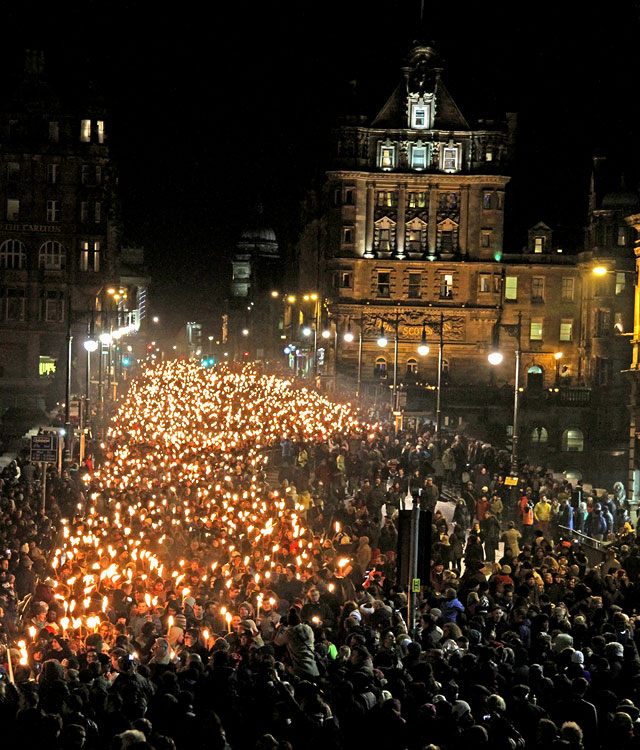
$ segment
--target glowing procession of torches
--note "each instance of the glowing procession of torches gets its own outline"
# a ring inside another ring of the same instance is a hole
[[[202,579],[222,577],[228,590],[232,582],[232,552],[238,553],[244,541],[265,550],[266,570],[253,576],[256,588],[268,586],[283,530],[293,533],[298,570],[311,566],[311,535],[300,515],[303,505],[293,505],[284,494],[272,490],[271,497],[257,475],[267,464],[267,449],[284,438],[307,441],[323,440],[336,433],[343,435],[363,429],[351,405],[331,402],[324,396],[280,378],[262,375],[249,365],[235,372],[227,367],[212,371],[186,361],[171,361],[147,369],[133,383],[109,430],[109,451],[103,464],[87,481],[88,507],[79,506],[75,520],[64,522],[63,539],[51,564],[58,577],[56,597],[62,604],[64,615],[56,625],[64,638],[80,628],[96,633],[110,604],[107,594],[136,578],[148,583],[158,577],[172,579],[176,595],[189,596],[185,559],[175,560],[176,551],[170,552],[165,542],[181,532],[188,534],[198,520],[225,528],[227,533],[219,538],[229,557],[224,564],[213,563]],[[252,468],[251,486],[238,494],[233,485],[239,463]],[[63,576],[60,569],[66,564],[80,566],[83,576]],[[230,633],[232,614],[223,607],[219,615]],[[158,597],[145,593],[146,607],[156,607]],[[36,637],[36,628],[28,628],[29,641]],[[348,557],[338,561],[340,570],[349,563]],[[168,617],[168,636],[175,620]],[[257,597],[259,615],[264,594]]]

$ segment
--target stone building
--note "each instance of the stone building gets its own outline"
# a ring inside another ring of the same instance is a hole
[[[607,481],[625,465],[627,395],[620,371],[629,357],[628,331],[632,321],[633,284],[627,273],[633,266],[632,239],[620,205],[630,198],[599,191],[595,169],[586,239],[565,250],[543,221],[529,230],[526,248],[504,247],[504,215],[514,148],[516,117],[509,113],[501,120],[471,122],[464,116],[447,90],[435,50],[421,45],[409,52],[400,83],[372,122],[360,116],[347,118],[335,131],[335,157],[327,172],[316,215],[300,236],[301,289],[318,286],[312,275],[319,266],[325,315],[336,335],[322,374],[337,387],[353,391],[360,371],[361,391],[384,399],[396,380],[398,406],[410,411],[434,413],[440,335],[443,341],[441,402],[444,427],[463,426],[471,434],[508,444],[512,420],[516,341],[513,326],[520,325],[520,443],[525,454],[577,475],[590,466],[590,480]],[[496,336],[505,356],[501,365],[493,368],[486,359]],[[431,350],[425,357],[417,352],[424,337]],[[382,331],[388,342],[384,349],[377,344]],[[604,266],[604,275],[596,277],[592,269]],[[353,343],[344,342],[344,332],[352,333]]]
[[[86,353],[81,346],[92,326],[95,334],[118,326],[138,330],[141,310],[133,309],[147,292],[136,278],[136,300],[127,295],[131,278],[120,279],[120,227],[116,188],[117,178],[108,148],[108,121],[103,101],[89,90],[77,95],[68,87],[58,92],[46,75],[42,53],[27,53],[25,71],[15,78],[6,77],[0,111],[0,325],[0,407],[49,408],[64,397],[68,336],[72,336],[72,392],[82,391]]]

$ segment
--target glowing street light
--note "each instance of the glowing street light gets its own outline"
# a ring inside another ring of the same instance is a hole
[[[430,350],[426,338],[426,328],[424,322],[423,324],[421,342],[417,349],[419,356],[424,356],[428,355]]]
[[[89,354],[95,352],[98,348],[98,342],[94,339],[86,339],[83,344],[85,349]]]
[[[380,327],[380,333],[378,338],[377,341],[378,346],[382,348],[386,347],[388,343],[388,341],[384,333],[384,325],[382,321],[381,320]]]

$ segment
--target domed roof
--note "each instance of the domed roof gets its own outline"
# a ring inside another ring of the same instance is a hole
[[[638,195],[632,192],[621,190],[610,192],[603,197],[601,205],[602,209],[615,210],[615,209],[624,210],[634,210],[640,207],[640,199]]]
[[[248,227],[243,230],[240,237],[240,242],[249,242],[253,243],[258,242],[277,242],[274,230],[270,227],[258,225],[259,226]]]

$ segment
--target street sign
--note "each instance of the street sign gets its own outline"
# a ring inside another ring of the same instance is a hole
[[[507,486],[517,486],[518,484],[518,477],[514,477],[506,476],[504,480],[504,484]]]
[[[421,582],[419,578],[413,578],[412,581],[412,593],[420,593]]]
[[[58,435],[54,434],[44,434],[31,437],[30,456],[32,462],[37,462],[56,463],[58,459]]]

